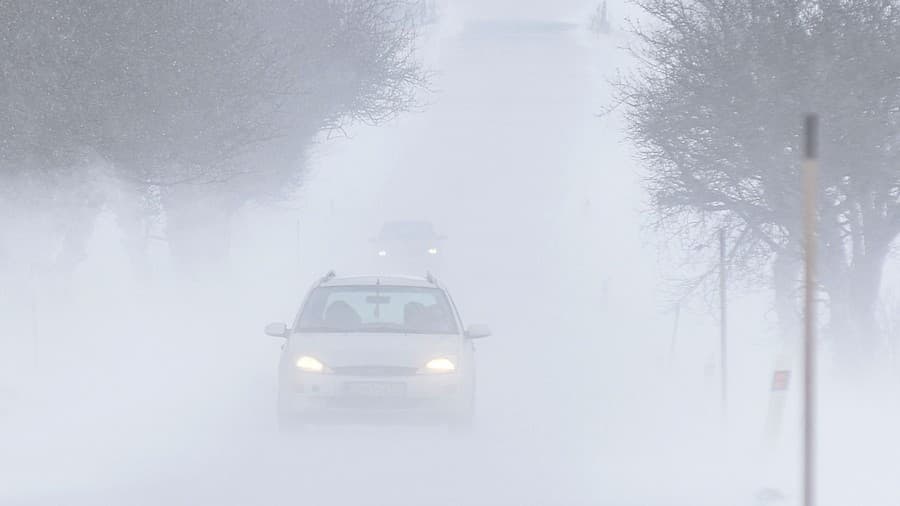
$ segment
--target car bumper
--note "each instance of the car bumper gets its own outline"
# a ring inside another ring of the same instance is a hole
[[[471,409],[471,393],[460,374],[419,375],[404,377],[379,377],[296,374],[282,383],[279,398],[279,412],[281,416],[311,423],[439,423],[467,416]]]

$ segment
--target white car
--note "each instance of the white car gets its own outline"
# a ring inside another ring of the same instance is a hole
[[[432,277],[337,277],[330,272],[310,290],[291,328],[282,323],[268,324],[266,334],[287,339],[280,363],[278,415],[281,427],[290,428],[315,423],[443,423],[453,427],[465,427],[470,423],[474,408],[475,370],[473,339],[491,335],[487,326],[473,325],[466,329],[448,292]]]

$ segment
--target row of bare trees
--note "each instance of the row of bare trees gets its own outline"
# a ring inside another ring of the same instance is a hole
[[[637,2],[653,21],[635,28],[638,41],[633,50],[641,62],[638,72],[618,83],[620,97],[627,107],[630,134],[649,170],[647,183],[661,226],[693,247],[711,243],[715,232],[724,227],[729,231],[731,263],[756,281],[762,269],[771,269],[779,317],[786,328],[794,318],[800,244],[799,140],[802,114],[812,111],[821,115],[823,126],[819,219],[821,250],[821,290],[830,308],[829,333],[842,347],[846,358],[870,355],[883,343],[874,320],[883,267],[900,229],[900,122],[900,2],[893,0],[641,0]]]
[[[0,218],[5,224],[0,233],[0,256],[44,254],[43,262],[70,271],[81,258],[95,217],[103,208],[113,211],[126,236],[136,262],[140,266],[152,225],[162,222],[172,254],[186,264],[208,262],[226,252],[228,216],[248,202],[280,199],[291,194],[302,181],[305,151],[320,131],[342,127],[351,120],[377,124],[411,108],[425,76],[414,55],[416,31],[403,0],[164,0],[156,3],[142,0],[13,0],[0,5]],[[15,235],[16,221],[43,222],[41,245],[23,242]]]

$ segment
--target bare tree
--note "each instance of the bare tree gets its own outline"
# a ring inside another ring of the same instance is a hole
[[[710,242],[713,232],[725,226],[730,231],[731,261],[750,275],[772,265],[781,321],[789,320],[801,238],[799,223],[799,130],[803,113],[814,110],[822,116],[824,128],[820,210],[823,291],[830,300],[832,334],[852,348],[874,350],[874,310],[886,254],[900,230],[900,184],[897,113],[900,108],[900,56],[895,49],[900,33],[900,2],[848,0],[638,0],[639,5],[656,21],[651,27],[635,26],[638,44],[632,49],[643,65],[635,74],[618,82],[619,95],[626,106],[631,135],[649,169],[647,184],[661,226],[693,245]]]
[[[32,2],[4,2],[0,8],[0,72],[4,78],[0,92],[0,167],[8,185],[24,178],[40,182],[46,195],[72,193],[71,180],[89,183],[83,160],[100,160],[109,166],[121,189],[102,204],[115,208],[136,252],[140,250],[155,214],[164,214],[172,247],[183,256],[221,254],[227,244],[207,238],[197,241],[199,249],[180,244],[200,231],[212,229],[247,201],[281,198],[292,193],[301,182],[305,149],[320,130],[342,127],[346,121],[382,122],[411,107],[424,76],[414,56],[415,33],[400,0],[206,0],[149,2],[126,0],[111,3],[98,0],[36,0]]]

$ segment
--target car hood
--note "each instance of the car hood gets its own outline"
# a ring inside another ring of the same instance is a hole
[[[457,335],[431,334],[356,333],[299,333],[292,336],[289,345],[289,350],[292,356],[307,354],[315,357],[330,367],[362,366],[371,365],[402,367],[422,367],[428,360],[439,357],[456,356],[459,350],[461,337]]]

